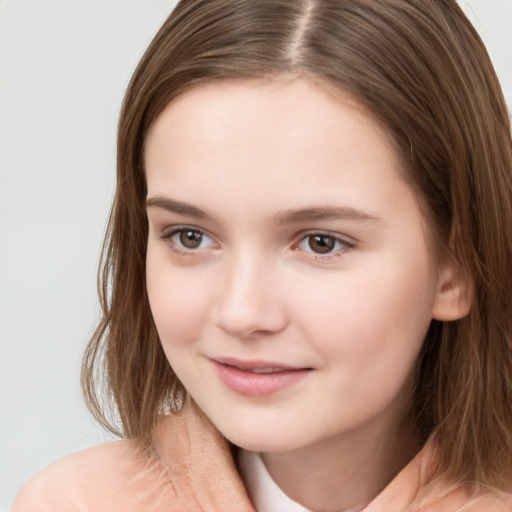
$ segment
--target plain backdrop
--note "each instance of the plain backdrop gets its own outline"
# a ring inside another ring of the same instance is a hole
[[[133,70],[147,45],[174,5],[173,0],[0,0],[0,512],[8,511],[17,490],[32,473],[66,454],[110,438],[92,422],[83,404],[79,387],[80,356],[98,318],[96,294],[96,271],[101,243],[114,186],[116,122],[124,91]],[[512,0],[463,0],[463,5],[487,44],[503,85],[509,105],[512,105]]]

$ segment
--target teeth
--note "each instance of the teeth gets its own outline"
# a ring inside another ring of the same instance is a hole
[[[251,372],[261,374],[267,374],[271,373],[282,372],[283,370],[279,368],[254,368],[256,369],[252,369]]]

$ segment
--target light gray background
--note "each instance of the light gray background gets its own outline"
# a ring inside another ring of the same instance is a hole
[[[95,286],[99,250],[114,186],[115,154],[115,134],[118,111],[130,75],[148,43],[175,4],[174,0],[0,0],[0,512],[7,511],[17,490],[30,475],[52,461],[68,453],[108,439],[89,417],[83,405],[79,388],[79,371],[81,354],[98,316]],[[508,101],[512,106],[512,0],[463,0],[463,5],[485,40],[503,84]]]

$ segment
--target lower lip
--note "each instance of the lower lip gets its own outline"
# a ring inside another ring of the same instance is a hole
[[[270,395],[277,392],[298,382],[308,375],[311,370],[309,369],[287,370],[279,372],[269,373],[254,373],[250,371],[245,371],[236,367],[216,362],[214,362],[220,379],[227,387],[240,394],[251,397],[262,397]]]

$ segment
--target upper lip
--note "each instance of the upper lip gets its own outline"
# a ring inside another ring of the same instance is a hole
[[[294,366],[273,361],[255,360],[241,360],[236,358],[226,357],[221,357],[219,358],[213,358],[212,360],[218,363],[231,366],[236,367],[242,370],[267,369],[271,368],[275,369],[290,370],[300,370],[309,369],[309,368],[297,366]]]

